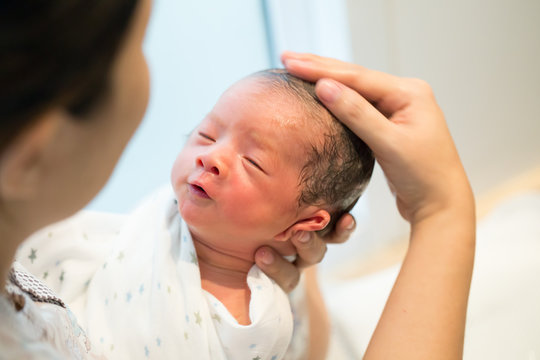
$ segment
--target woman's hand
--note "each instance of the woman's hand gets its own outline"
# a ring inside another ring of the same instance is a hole
[[[354,218],[349,214],[344,214],[337,224],[334,232],[330,233],[323,238],[312,232],[298,232],[291,240],[297,251],[297,258],[295,262],[291,263],[283,258],[272,248],[265,246],[258,249],[255,254],[255,261],[259,268],[280,285],[284,291],[289,292],[293,290],[297,285],[300,277],[300,273],[303,268],[319,263],[326,254],[326,243],[342,243],[346,241],[354,229],[355,225]]]
[[[287,52],[282,55],[282,60],[286,68],[290,73],[310,81],[318,81],[316,89],[318,96],[328,109],[332,112],[370,147],[387,178],[391,189],[395,194],[399,211],[406,220],[415,223],[450,206],[455,206],[456,200],[471,204],[472,197],[466,175],[440,109],[428,84],[421,80],[402,78],[364,68],[360,66],[314,55]],[[455,199],[464,194],[467,198]]]
[[[316,91],[320,101],[371,148],[386,176],[400,212],[411,224],[410,245],[391,293],[363,359],[462,359],[466,310],[474,260],[475,232],[474,198],[466,175],[440,109],[429,86],[421,80],[401,78],[340,61],[308,54],[287,53],[282,55],[282,61],[289,72],[304,79],[317,82]]]

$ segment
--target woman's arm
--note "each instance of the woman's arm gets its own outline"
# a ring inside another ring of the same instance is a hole
[[[309,336],[308,353],[306,359],[313,360],[325,360],[328,351],[330,339],[330,329],[331,325],[327,309],[321,292],[319,286],[317,276],[317,267],[313,266],[304,271],[305,281],[306,300],[309,316]]]
[[[333,113],[370,146],[394,193],[399,211],[411,225],[410,245],[401,270],[365,355],[365,359],[393,358],[408,359],[457,359],[462,357],[466,310],[473,265],[475,240],[475,215],[472,191],[441,111],[436,102],[430,87],[424,81],[401,78],[335,60],[307,54],[285,53],[282,59],[289,72],[311,81],[318,81],[316,91],[321,100]]]

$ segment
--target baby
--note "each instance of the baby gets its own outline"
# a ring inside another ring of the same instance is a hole
[[[294,249],[288,240],[297,231],[330,231],[338,218],[354,205],[371,176],[374,162],[371,152],[366,145],[335,119],[318,101],[314,92],[314,86],[279,70],[270,70],[257,73],[239,82],[226,91],[212,110],[192,133],[173,166],[172,181],[180,215],[187,224],[197,251],[203,287],[220,299],[241,324],[249,324],[249,290],[245,282],[246,275],[252,266],[255,250],[263,245],[270,245],[285,255],[294,255]]]
[[[343,213],[349,211],[364,190],[373,170],[374,159],[368,147],[329,113],[316,98],[313,85],[279,70],[267,70],[252,75],[236,83],[223,94],[212,110],[194,130],[174,164],[171,177],[174,194],[167,190],[153,196],[127,217],[115,236],[110,254],[97,270],[85,269],[63,252],[49,255],[49,264],[62,268],[62,284],[49,284],[64,296],[78,299],[75,311],[79,319],[86,319],[85,326],[92,341],[109,358],[145,358],[250,359],[279,359],[283,357],[292,336],[293,321],[287,295],[253,264],[255,249],[268,244],[284,256],[296,254],[289,240],[297,231],[330,231]],[[67,266],[78,267],[78,286],[68,286]],[[81,273],[90,274],[83,290],[80,285]],[[35,269],[28,263],[31,272],[48,271],[46,267]],[[47,230],[48,246],[54,231]],[[84,291],[84,296],[72,295]]]

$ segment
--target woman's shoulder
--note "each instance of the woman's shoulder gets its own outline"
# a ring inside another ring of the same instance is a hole
[[[91,352],[91,346],[84,332],[78,324],[74,316],[59,298],[46,285],[29,273],[19,264],[15,263],[10,272],[10,276],[6,286],[6,295],[0,298],[0,315],[2,319],[0,323],[0,347],[5,358],[26,358],[55,359],[62,358],[79,359],[96,358]]]

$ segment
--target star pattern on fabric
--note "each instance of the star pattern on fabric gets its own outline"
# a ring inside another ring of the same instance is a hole
[[[261,360],[261,357],[259,356],[254,357],[256,358],[252,358],[252,360]]]
[[[131,292],[127,292],[126,295],[126,302],[130,302],[130,301],[132,297],[132,296]]]
[[[199,311],[194,313],[195,319],[195,323],[199,325],[201,325],[202,321],[202,319],[200,315],[200,312]]]
[[[191,260],[190,261],[194,264],[198,265],[198,260],[196,255],[192,250],[190,253]]]
[[[30,258],[32,265],[34,261],[37,257],[36,252],[37,254],[37,249],[33,249],[32,247],[31,252],[32,253],[28,256],[29,260]]]
[[[144,347],[145,355],[147,357],[149,357],[149,350],[147,346]]]
[[[47,279],[48,275],[48,273],[46,270],[43,275],[43,278],[44,280]]]
[[[59,277],[59,279],[62,283],[64,280],[65,271],[62,271]]]
[[[189,334],[186,332],[184,332],[184,336],[185,340],[188,340],[189,338]]]
[[[141,295],[144,291],[144,284],[141,284],[139,288],[139,292]]]
[[[161,345],[161,339],[160,338],[156,338],[156,343],[159,348]]]
[[[118,253],[117,259],[118,261],[122,261],[124,258],[124,254],[122,251]]]
[[[212,319],[216,320],[217,322],[221,324],[221,317],[217,314],[213,314],[212,317]]]

